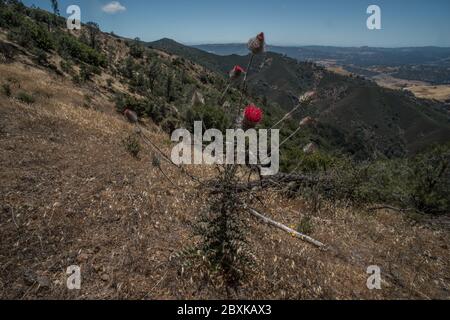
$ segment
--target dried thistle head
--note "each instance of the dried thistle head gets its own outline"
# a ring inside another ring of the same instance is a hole
[[[316,94],[316,92],[314,91],[309,91],[299,97],[299,102],[302,104],[308,104],[315,98]]]
[[[251,38],[248,43],[248,48],[253,54],[257,55],[263,53],[265,49],[265,36],[263,32],[262,32],[255,37],[256,38]]]
[[[308,116],[308,117],[305,118],[301,120],[300,125],[299,123],[300,127],[303,127],[315,124],[316,120],[313,118]]]

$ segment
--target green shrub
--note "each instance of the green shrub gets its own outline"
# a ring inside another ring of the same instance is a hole
[[[45,51],[41,49],[36,49],[34,53],[35,53],[35,60],[39,65],[44,66],[48,66],[49,62],[48,61],[48,57]]]
[[[18,99],[22,102],[27,104],[31,104],[35,103],[36,100],[35,99],[33,96],[23,91],[18,93],[17,98]]]
[[[142,108],[142,103],[138,100],[136,98],[132,97],[127,94],[117,94],[115,98],[115,103],[117,112],[122,113],[128,108],[133,110],[139,114],[141,114]]]
[[[60,68],[61,66],[62,71],[68,74],[72,74],[73,72],[73,65],[70,61],[64,60],[63,59],[60,63]]]
[[[419,155],[411,160],[411,164],[413,175],[411,180],[412,190],[412,199],[414,204],[420,211],[430,213],[444,213],[450,211],[450,146],[438,146],[433,148],[429,151]]]
[[[194,127],[194,121],[202,121],[207,129],[217,129],[224,132],[231,127],[231,121],[229,116],[224,112],[222,108],[218,107],[207,106],[197,105],[189,109],[186,113],[186,125],[193,133]]]
[[[130,55],[135,58],[138,59],[143,58],[144,51],[145,51],[143,46],[140,44],[140,40],[141,39],[137,38],[130,44]]]
[[[131,135],[126,138],[123,142],[127,151],[134,157],[136,158],[138,157],[141,150],[141,146],[137,137],[135,136],[137,135]]]
[[[0,43],[0,62],[8,62],[13,61],[17,53],[17,51],[14,46],[11,45],[7,43],[1,42]]]
[[[11,97],[12,93],[11,87],[10,84],[6,83],[7,84],[2,84],[2,90],[5,96],[10,97]]]
[[[320,198],[331,200],[350,200],[353,204],[362,206],[378,204],[386,204],[405,209],[413,209],[423,213],[434,214],[440,214],[450,211],[450,148],[448,145],[435,147],[413,158],[385,159],[362,163],[355,161],[348,156],[341,156],[332,158],[331,164],[324,175],[320,171],[313,174],[318,178],[315,182],[309,181],[295,185],[294,191],[312,199],[311,194],[319,193]],[[304,166],[299,172],[306,172]]]
[[[307,216],[306,217],[302,217],[302,218],[297,226],[297,232],[307,235],[311,235],[313,232],[313,226],[311,217]]]
[[[162,105],[151,101],[147,101],[144,106],[144,108],[143,113],[147,116],[151,118],[156,124],[160,124],[167,116],[166,108]]]
[[[93,100],[93,96],[89,94],[85,94],[84,96],[83,107],[87,109],[91,107],[94,99]]]
[[[409,183],[411,176],[411,170],[408,166],[407,161],[401,159],[397,160],[380,160],[369,163],[357,163],[347,160],[347,163],[343,163],[336,169],[338,180],[338,184],[337,188],[346,192],[351,200],[360,204],[385,203],[402,206],[409,206],[409,201],[411,189]]]
[[[151,118],[156,124],[160,124],[164,119],[168,119],[170,117],[169,108],[166,108],[164,104],[156,103],[148,99],[137,99],[134,97],[125,94],[118,94],[115,98],[116,109],[119,113],[123,113],[126,108],[130,109],[136,112],[140,116],[147,116]],[[168,122],[166,127],[170,126],[170,123]]]
[[[23,16],[20,15],[13,11],[11,8],[7,7],[3,7],[0,11],[0,27],[9,29],[12,28],[20,26],[21,22],[22,22]]]
[[[56,44],[51,33],[44,27],[28,19],[22,19],[20,24],[17,28],[13,29],[9,36],[12,40],[17,42],[22,46],[27,48],[31,48],[36,47],[43,50],[48,51],[55,49]]]
[[[78,85],[82,84],[82,81],[79,75],[77,74],[76,74],[72,76],[72,79],[73,83],[78,84]]]
[[[48,25],[53,21],[52,15],[48,12],[40,9],[34,9],[31,14],[31,18],[38,22]]]
[[[82,66],[81,64],[79,75],[80,79],[82,82],[86,82],[91,80],[93,75],[92,69],[90,67],[83,64]]]
[[[164,132],[170,134],[174,131],[180,127],[180,121],[177,119],[173,117],[170,117],[163,120],[160,125]]]
[[[333,158],[328,154],[320,151],[313,154],[308,155],[304,155],[302,159],[301,158],[302,166],[302,170],[306,172],[326,172],[333,164]]]
[[[59,37],[58,43],[58,51],[60,55],[66,58],[71,58],[94,66],[107,67],[107,61],[106,57],[102,54],[83,43],[71,35],[64,34]]]

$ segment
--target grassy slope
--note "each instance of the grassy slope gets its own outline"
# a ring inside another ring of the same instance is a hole
[[[30,106],[15,99],[0,95],[0,211],[0,298],[122,298],[126,299],[201,298],[225,298],[225,291],[206,284],[197,270],[187,268],[181,273],[181,260],[168,261],[170,255],[196,242],[189,224],[196,220],[207,201],[186,178],[169,166],[163,165],[164,172],[184,190],[174,189],[158,170],[150,165],[152,151],[144,144],[141,159],[134,159],[126,152],[121,140],[134,130],[113,109],[106,90],[100,85],[101,79],[95,79],[95,86],[77,87],[66,77],[58,77],[34,66],[26,57],[18,62],[0,66],[1,79],[17,79],[17,86],[13,86],[13,97],[21,90],[35,95],[37,101]],[[333,250],[321,252],[287,235],[248,219],[249,242],[257,260],[257,269],[233,297],[246,298],[288,298],[297,299],[320,298],[448,298],[449,234],[443,223],[422,221],[414,224],[406,216],[381,210],[372,215],[339,205],[327,205],[312,216],[314,227],[313,236],[331,246]],[[277,220],[289,225],[295,225],[311,210],[307,201],[282,198],[270,193],[260,194],[266,201],[265,211]],[[81,265],[83,274],[82,291],[72,293],[65,288],[66,268],[74,264]],[[381,265],[385,282],[381,291],[369,291],[366,287],[366,267],[373,264]],[[168,137],[150,123],[145,131],[169,153]],[[205,179],[213,174],[201,168],[190,168],[194,173]],[[85,95],[96,97],[86,106]]]

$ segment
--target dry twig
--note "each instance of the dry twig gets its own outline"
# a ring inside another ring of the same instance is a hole
[[[264,222],[284,231],[306,242],[316,246],[320,248],[325,248],[324,244],[308,236],[298,232],[286,226],[267,217],[263,215],[256,210],[252,208],[245,206],[245,209],[254,216],[261,220],[265,221]]]

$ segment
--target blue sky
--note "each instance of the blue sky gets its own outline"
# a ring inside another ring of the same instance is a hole
[[[186,44],[245,42],[249,37],[261,31],[265,32],[269,44],[282,45],[384,46],[388,47],[411,46],[450,46],[450,0],[444,0],[239,0],[119,0],[120,5],[111,7],[120,9],[114,13],[103,10],[105,5],[113,1],[105,0],[60,0],[61,13],[64,17],[66,9],[71,4],[79,5],[82,12],[82,22],[95,21],[100,24],[103,31],[113,31],[117,34],[131,38],[138,37],[147,42],[167,37]],[[380,6],[382,15],[382,30],[368,30],[366,26],[367,7],[372,4]],[[39,7],[49,9],[50,0],[24,0],[27,5],[34,4]]]

